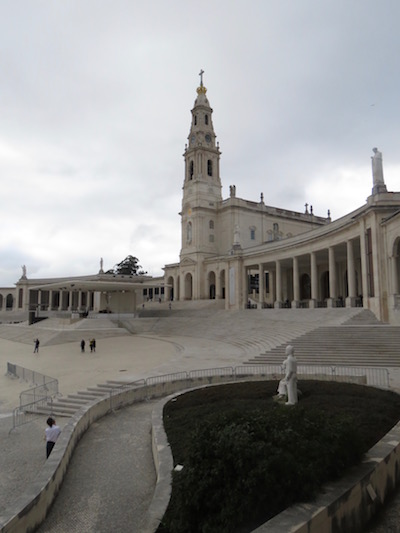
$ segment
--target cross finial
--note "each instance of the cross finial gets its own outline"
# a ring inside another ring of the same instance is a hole
[[[203,86],[203,76],[204,72],[201,68],[200,74],[199,72],[200,80],[200,86]]]

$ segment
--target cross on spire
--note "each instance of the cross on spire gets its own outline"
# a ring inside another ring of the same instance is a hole
[[[203,86],[203,76],[204,72],[201,68],[200,74],[199,72],[200,80],[200,86]]]

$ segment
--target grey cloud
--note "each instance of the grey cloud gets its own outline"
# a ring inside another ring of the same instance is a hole
[[[0,14],[0,181],[2,188],[0,203],[7,235],[0,238],[0,274],[7,280],[15,262],[14,282],[19,275],[22,262],[39,275],[96,272],[100,256],[111,266],[130,253],[138,256],[145,269],[160,273],[162,264],[178,260],[180,243],[180,205],[184,168],[182,156],[187,139],[200,68],[204,69],[215,129],[222,152],[221,173],[225,197],[230,184],[236,184],[238,196],[257,201],[262,191],[267,204],[302,211],[305,202],[313,203],[316,212],[323,215],[328,207],[338,217],[350,206],[345,196],[361,206],[371,188],[370,158],[373,145],[383,151],[385,174],[393,189],[399,189],[399,81],[398,64],[400,4],[392,0],[380,4],[367,0],[352,3],[280,0],[244,2],[204,1],[201,9],[182,0],[141,3],[120,0],[110,3],[102,0],[72,1],[67,3],[15,2],[2,6]],[[338,182],[343,184],[343,198],[332,194]],[[18,250],[7,248],[10,242],[18,243]]]

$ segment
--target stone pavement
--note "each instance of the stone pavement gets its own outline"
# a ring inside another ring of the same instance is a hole
[[[81,353],[79,343],[69,343],[58,345],[40,346],[39,355],[33,354],[33,345],[0,339],[0,408],[0,515],[22,492],[38,473],[45,462],[45,443],[43,439],[47,416],[41,416],[35,420],[12,431],[12,410],[19,405],[19,394],[32,385],[5,375],[7,361],[57,378],[63,395],[72,394],[110,379],[131,381],[153,375],[202,367],[223,366],[227,362],[240,364],[244,351],[217,343],[221,361],[216,361],[216,347],[212,341],[175,338],[161,340],[142,336],[104,338],[97,342],[96,353]],[[153,402],[139,404],[116,412],[96,422],[78,443],[61,490],[51,512],[39,531],[63,532],[140,531],[140,521],[154,491],[155,475],[151,454],[150,425]],[[67,423],[68,418],[59,417],[57,421],[61,428]],[[126,525],[119,529],[117,523]]]
[[[156,478],[151,450],[151,412],[155,402],[151,401],[127,407],[106,416],[91,426],[82,438],[75,450],[60,492],[44,523],[37,529],[37,533],[103,533],[129,531],[140,533],[142,521],[151,502],[155,486]]]
[[[7,361],[59,378],[61,392],[66,395],[111,379],[120,379],[123,375],[127,381],[149,376],[182,370],[239,364],[247,360],[243,347],[236,348],[221,341],[174,336],[168,339],[134,336],[102,339],[98,344],[96,354],[81,354],[78,343],[70,343],[40,347],[39,355],[33,355],[33,346],[0,339],[0,366],[4,369],[0,374],[0,496],[0,513],[21,494],[24,488],[36,475],[45,461],[45,445],[43,439],[46,416],[7,434],[12,425],[10,413],[19,403],[19,393],[29,386],[4,375]],[[150,453],[150,418],[153,402],[134,405],[111,414],[95,423],[82,438],[75,451],[65,480],[51,512],[39,531],[78,532],[126,531],[140,532],[141,513],[149,503],[156,479]],[[400,494],[393,501],[393,509],[389,504],[384,515],[369,533],[399,532]],[[56,420],[62,428],[68,419],[61,418]]]

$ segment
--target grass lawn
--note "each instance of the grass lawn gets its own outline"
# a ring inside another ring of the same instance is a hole
[[[164,407],[164,422],[175,464],[184,465],[183,471],[174,474],[172,498],[159,533],[224,533],[244,533],[250,531],[290,504],[312,498],[321,485],[341,475],[392,428],[400,419],[400,396],[391,392],[358,385],[319,381],[302,381],[298,383],[302,394],[298,406],[290,407],[279,405],[271,399],[276,394],[277,382],[261,381],[208,387],[182,395]]]

